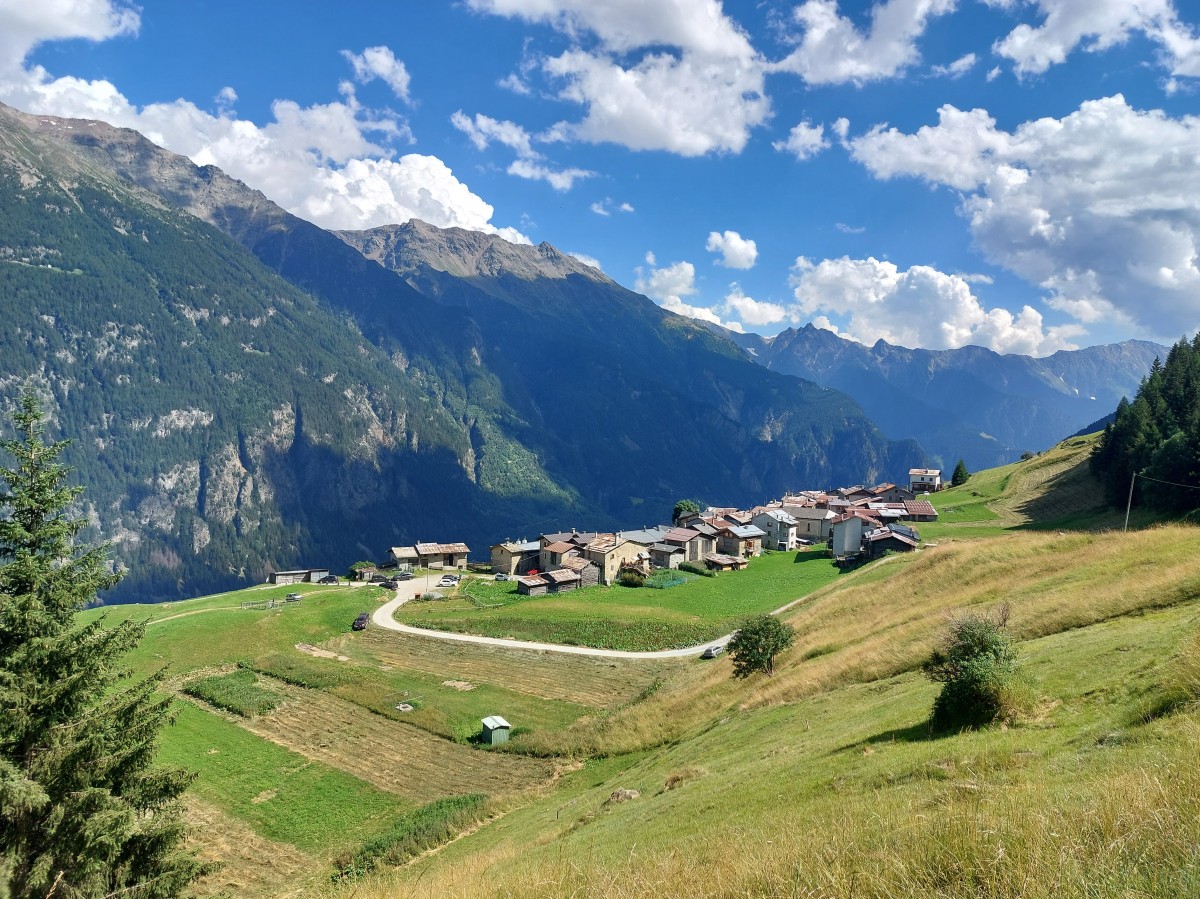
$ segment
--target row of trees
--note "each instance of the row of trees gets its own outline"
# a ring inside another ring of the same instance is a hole
[[[1200,507],[1200,491],[1179,486],[1200,485],[1200,333],[1190,341],[1182,339],[1169,350],[1165,365],[1157,358],[1148,376],[1143,380],[1133,401],[1121,399],[1112,422],[1108,424],[1091,459],[1092,470],[1102,482],[1107,499],[1111,505],[1124,505],[1134,474],[1139,475],[1137,486],[1139,500],[1152,508],[1165,512],[1184,512]]]

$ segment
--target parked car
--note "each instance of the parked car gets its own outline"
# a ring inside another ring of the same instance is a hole
[[[439,586],[444,587],[452,587],[458,585],[458,579],[449,575],[443,575],[439,582]]]
[[[352,625],[352,629],[356,631],[361,631],[366,629],[369,623],[370,617],[368,612],[363,612],[356,617]]]
[[[511,577],[505,573],[496,573],[494,579],[497,581],[508,581]]]
[[[294,602],[299,601],[303,598],[300,593],[293,592],[286,595],[285,600],[289,602]]]
[[[713,659],[720,655],[724,652],[724,646],[719,644],[715,644],[705,648],[701,655],[701,659]]]
[[[414,577],[413,573],[409,571],[402,571],[397,574],[395,579],[398,581],[412,580]]]
[[[392,590],[397,589],[398,585],[397,581],[393,580],[386,580],[379,583],[378,586],[385,589]]]
[[[337,576],[333,575],[328,575],[318,580],[318,584],[338,584],[339,580]]]
[[[373,574],[369,579],[369,583],[378,584],[388,579],[382,575],[378,574]]]

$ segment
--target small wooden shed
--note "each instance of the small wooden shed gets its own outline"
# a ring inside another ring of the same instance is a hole
[[[511,726],[502,716],[494,715],[482,719],[482,740],[485,745],[497,745],[507,742],[510,734]]]

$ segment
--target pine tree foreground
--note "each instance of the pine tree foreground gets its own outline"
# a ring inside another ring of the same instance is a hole
[[[108,571],[105,546],[75,545],[75,539],[87,522],[67,509],[83,490],[65,483],[70,470],[58,460],[68,442],[44,443],[44,417],[36,398],[26,392],[12,418],[17,437],[0,443],[16,463],[0,470],[0,744],[0,897],[88,899],[119,895],[155,899],[178,896],[207,868],[180,846],[185,834],[180,797],[193,777],[154,765],[157,735],[170,718],[170,697],[155,694],[163,673],[129,685],[117,686],[131,676],[120,660],[140,642],[146,623],[127,621],[110,628],[101,620],[78,626],[75,614],[120,578]]]

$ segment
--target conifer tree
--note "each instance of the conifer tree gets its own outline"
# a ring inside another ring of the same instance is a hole
[[[156,737],[170,717],[170,699],[156,693],[163,673],[131,684],[120,660],[141,638],[146,624],[130,621],[108,628],[102,619],[79,625],[75,614],[119,579],[108,568],[105,545],[77,545],[76,539],[87,522],[69,511],[82,489],[67,484],[69,469],[59,461],[67,441],[45,443],[45,419],[35,397],[26,392],[12,418],[17,436],[0,444],[15,464],[0,470],[0,716],[0,894],[17,899],[52,897],[92,899],[120,894],[155,899],[178,896],[205,868],[180,846],[184,831],[180,797],[192,778],[187,773],[154,765]]]
[[[960,486],[964,484],[968,481],[970,474],[964,460],[960,459],[955,468],[952,475],[951,486]]]

